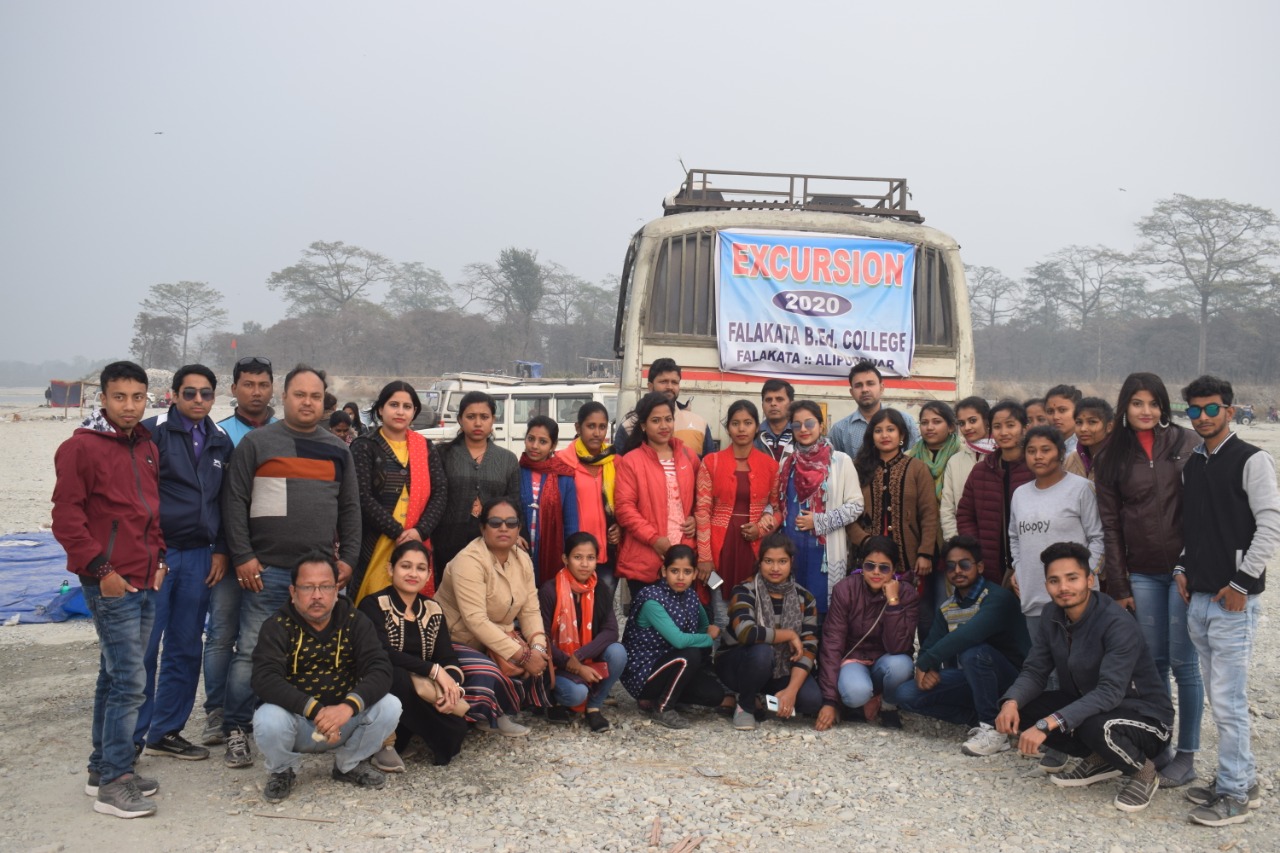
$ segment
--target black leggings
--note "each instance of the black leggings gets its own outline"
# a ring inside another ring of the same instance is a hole
[[[677,702],[716,707],[723,701],[725,690],[710,668],[711,648],[696,647],[684,649],[674,649],[659,661],[644,686],[638,700],[659,711],[663,711]]]
[[[1153,719],[1115,709],[1087,718],[1070,734],[1057,729],[1047,734],[1045,746],[1081,758],[1095,752],[1127,777],[1140,770],[1148,759],[1154,759],[1170,744],[1171,728]],[[1030,728],[1038,720],[1049,716],[1074,701],[1075,697],[1060,691],[1048,691],[1019,710],[1020,730]]]

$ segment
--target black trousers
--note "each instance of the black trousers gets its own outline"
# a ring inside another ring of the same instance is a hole
[[[1070,734],[1057,728],[1046,736],[1045,746],[1080,758],[1096,753],[1127,777],[1140,770],[1148,759],[1153,759],[1169,746],[1171,735],[1170,727],[1154,719],[1117,710],[1089,717]],[[1021,729],[1031,728],[1037,720],[1047,717],[1073,702],[1076,698],[1062,691],[1048,691],[1019,710]]]
[[[705,706],[717,706],[723,701],[725,690],[711,669],[711,648],[697,648],[675,649],[660,660],[642,689],[639,701],[646,702],[658,711],[662,711],[674,704],[680,702]]]

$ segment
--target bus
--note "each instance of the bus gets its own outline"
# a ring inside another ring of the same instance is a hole
[[[719,422],[732,399],[747,398],[759,403],[761,386],[772,374],[791,381],[798,399],[815,399],[828,411],[827,426],[854,410],[846,374],[853,359],[838,353],[824,375],[794,375],[787,371],[814,370],[778,364],[741,364],[726,370],[722,357],[717,275],[723,275],[721,237],[725,232],[770,235],[786,241],[859,238],[907,245],[911,275],[911,303],[898,308],[913,342],[907,359],[883,365],[886,404],[911,410],[932,399],[954,402],[973,393],[974,355],[968,296],[958,242],[948,234],[923,224],[923,216],[911,207],[906,178],[870,178],[690,169],[679,189],[663,200],[664,215],[647,223],[632,237],[624,260],[613,344],[620,363],[618,415],[631,411],[646,389],[648,368],[657,358],[672,357],[682,368],[681,396],[723,436]],[[827,284],[780,294],[773,303],[799,314],[829,313],[825,334],[861,344],[872,339],[840,293],[853,292],[830,285],[832,275],[828,267]],[[846,262],[844,284],[870,283],[881,278],[884,271],[867,266],[867,281],[850,281]],[[743,271],[750,265],[746,251],[741,253]],[[768,267],[754,271],[769,279]],[[734,254],[733,272],[742,271]]]

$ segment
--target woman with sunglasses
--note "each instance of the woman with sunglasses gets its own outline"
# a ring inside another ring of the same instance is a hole
[[[473,540],[482,505],[493,498],[504,497],[515,507],[520,507],[520,469],[517,456],[493,443],[492,436],[498,406],[493,397],[482,391],[471,391],[462,396],[458,410],[459,433],[449,442],[439,446],[446,479],[447,500],[443,515],[431,538],[437,587],[444,568],[453,557]]]
[[[902,728],[899,713],[891,701],[899,686],[913,677],[912,653],[917,622],[918,595],[912,585],[901,581],[894,568],[901,563],[898,545],[885,536],[872,536],[864,541],[855,573],[836,585],[822,631],[819,674],[824,703],[814,728],[824,732],[836,723],[841,707],[856,711],[869,722],[879,716],[884,728]]]
[[[849,548],[846,528],[857,520],[863,509],[863,496],[853,461],[844,453],[836,450],[824,434],[822,409],[814,400],[798,400],[789,408],[795,451],[784,459],[779,469],[777,506],[781,529],[796,546],[793,568],[796,582],[813,594],[819,613],[826,614],[833,589],[847,574]]]
[[[755,440],[759,430],[759,415],[754,403],[744,399],[730,404],[725,423],[731,442],[730,446],[704,458],[697,475],[695,512],[699,577],[705,579],[715,570],[723,584],[710,591],[713,621],[723,629],[729,624],[727,595],[753,574],[760,539],[776,527],[772,510],[777,498],[778,466],[771,455],[755,448]]]
[[[1182,471],[1199,440],[1192,431],[1173,424],[1169,396],[1163,381],[1153,373],[1132,373],[1123,381],[1115,409],[1115,422],[1106,445],[1097,457],[1095,484],[1105,543],[1104,571],[1106,593],[1134,613],[1166,689],[1171,670],[1178,686],[1178,734],[1176,756],[1166,755],[1156,762],[1162,787],[1178,787],[1195,779],[1194,754],[1199,749],[1204,693],[1198,657],[1187,630],[1187,608],[1172,574],[1182,550]]]
[[[492,729],[510,737],[527,736],[529,729],[510,718],[520,707],[549,708],[550,660],[531,559],[518,544],[521,523],[513,502],[501,497],[487,500],[479,512],[479,535],[460,551],[445,569],[435,598],[442,608],[454,642],[488,655],[497,669],[498,685],[492,696],[467,697],[473,708],[467,718],[480,723],[481,730]],[[471,685],[472,676],[464,659],[465,684]]]
[[[392,550],[408,541],[429,542],[445,510],[447,486],[439,452],[432,450],[425,439],[410,426],[420,410],[419,396],[413,386],[403,380],[394,380],[382,388],[371,410],[380,425],[371,433],[352,440],[351,450],[360,489],[362,526],[360,558],[348,588],[356,591],[355,602],[374,591],[385,589],[388,580],[383,567],[390,566]],[[427,578],[422,592],[429,597],[435,588],[431,578]]]

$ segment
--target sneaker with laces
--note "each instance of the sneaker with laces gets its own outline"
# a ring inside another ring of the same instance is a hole
[[[252,766],[253,758],[246,734],[242,729],[236,728],[228,732],[226,741],[227,746],[224,758],[224,763],[227,767],[235,769]]]
[[[145,798],[134,780],[134,774],[128,773],[108,783],[100,785],[94,807],[96,812],[127,819],[148,816],[154,814],[156,810],[155,804]]]
[[[133,778],[135,784],[144,797],[152,796],[158,791],[159,785],[158,780],[142,777],[134,773]],[[88,770],[88,779],[84,791],[87,796],[96,797],[100,786],[100,772],[92,770]]]
[[[167,756],[185,760],[206,760],[209,756],[209,750],[202,746],[195,745],[186,740],[179,732],[170,732],[162,737],[158,744],[147,743],[144,747],[143,754],[155,756]]]
[[[664,727],[675,730],[688,729],[691,725],[680,713],[673,708],[669,708],[663,711],[651,710],[646,714],[652,721]]]
[[[1058,750],[1045,747],[1042,750],[1041,759],[1038,766],[1041,771],[1048,774],[1055,774],[1060,772],[1067,766],[1068,760],[1068,756],[1064,753]]]
[[[296,777],[294,772],[290,767],[280,772],[271,773],[263,790],[263,799],[269,803],[279,803],[289,796],[296,782]]]
[[[1141,772],[1127,778],[1114,800],[1114,804],[1117,809],[1127,812],[1139,812],[1148,807],[1160,785],[1159,775],[1155,770],[1154,765],[1149,762],[1147,768],[1151,771],[1145,774]]]
[[[1197,824],[1214,827],[1240,823],[1244,822],[1250,818],[1250,810],[1248,800],[1240,800],[1227,796],[1218,796],[1211,801],[1192,810],[1188,816],[1189,820]]]
[[[1111,767],[1106,761],[1096,754],[1092,754],[1078,762],[1074,767],[1052,776],[1050,782],[1061,787],[1082,787],[1087,786],[1122,775],[1120,771]]]
[[[226,738],[223,732],[224,711],[219,707],[208,712],[200,740],[204,746],[220,745],[225,743]]]
[[[1204,805],[1210,803],[1219,796],[1216,792],[1216,784],[1208,786],[1198,787],[1191,787],[1185,793],[1186,798],[1191,802],[1197,805]],[[1262,792],[1259,784],[1255,782],[1247,791],[1247,802],[1250,809],[1259,809],[1262,803]]]
[[[404,773],[406,768],[404,762],[393,746],[385,746],[371,757],[370,761],[375,768],[384,773]]]
[[[744,710],[740,707],[735,709],[732,719],[734,729],[742,731],[752,731],[757,729],[757,723],[754,713]]]
[[[971,756],[987,756],[997,754],[1010,749],[1008,736],[997,732],[991,724],[981,723],[976,727],[970,729],[968,738],[961,746],[962,753]]]
[[[367,761],[361,761],[349,771],[340,771],[335,764],[332,773],[332,779],[361,787],[375,789],[381,789],[386,783],[386,775],[375,768]]]

